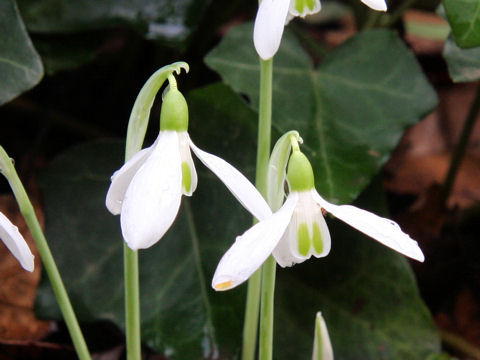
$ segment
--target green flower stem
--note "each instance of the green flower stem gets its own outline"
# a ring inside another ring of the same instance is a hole
[[[125,294],[125,309],[126,331],[126,340],[127,360],[141,360],[141,340],[140,317],[140,293],[139,276],[138,251],[132,250],[124,241],[124,272]],[[127,142],[125,160],[126,163],[136,152],[140,151],[143,144],[143,138],[138,145],[128,145],[136,142],[129,141],[129,137],[134,136],[134,132],[127,131]]]
[[[260,267],[249,279],[248,282],[246,306],[244,323],[242,353],[242,360],[254,360],[255,356],[258,322],[260,299],[261,278],[262,270]]]
[[[82,360],[89,360],[91,357],[79,325],[64,285],[45,237],[35,213],[34,209],[13,165],[12,161],[3,148],[0,145],[0,169],[2,173],[7,179],[11,187],[18,204],[21,212],[30,230],[35,241],[44,267],[48,276],[59,306],[68,329],[78,356]]]
[[[139,296],[140,298],[139,282],[138,252],[130,249],[125,242],[124,245],[124,270],[125,292],[126,334],[127,358],[129,360],[141,360],[140,312],[140,305]]]
[[[445,178],[442,195],[442,201],[444,206],[450,195],[460,166],[464,157],[470,136],[478,114],[480,109],[480,85],[478,83],[475,96],[468,114],[463,126],[458,142],[454,150],[449,169]]]
[[[257,157],[256,174],[256,187],[265,198],[267,197],[267,186],[268,163],[270,154],[271,142],[271,123],[272,101],[272,79],[273,59],[267,60],[260,60],[260,90]],[[256,340],[258,324],[258,319],[260,299],[261,277],[262,268],[258,270],[250,277],[248,285],[246,310],[245,315],[242,360],[253,360],[255,356]],[[273,296],[272,298],[272,308],[273,306]]]
[[[262,284],[261,297],[260,320],[260,330],[259,353],[259,360],[271,360],[273,351],[273,326],[274,304],[275,276],[276,278],[276,260],[271,254],[262,267]]]

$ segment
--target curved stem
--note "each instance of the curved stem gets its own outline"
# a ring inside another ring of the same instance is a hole
[[[13,165],[11,160],[1,145],[0,147],[0,169],[7,179],[11,187],[25,221],[31,232],[37,246],[44,267],[53,289],[59,306],[66,324],[79,359],[84,360],[90,360],[91,357],[82,333],[66,290],[59,272],[39,222],[29,198],[21,181]]]
[[[466,151],[469,139],[480,109],[480,85],[478,83],[475,96],[468,114],[463,126],[458,142],[454,150],[451,161],[450,166],[444,181],[442,197],[442,202],[444,206],[450,195],[460,166]]]

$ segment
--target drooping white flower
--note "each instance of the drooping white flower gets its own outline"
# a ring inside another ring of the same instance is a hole
[[[283,206],[276,212],[270,216],[263,219],[240,236],[223,256],[218,265],[212,281],[212,287],[217,290],[225,290],[235,287],[246,280],[260,267],[270,254],[274,256],[278,264],[283,267],[291,266],[309,259],[312,255],[318,258],[327,256],[330,251],[331,243],[329,231],[322,214],[322,209],[386,246],[394,250],[419,261],[424,261],[424,256],[417,243],[401,230],[398,224],[389,219],[380,217],[372,213],[350,205],[335,205],[328,202],[320,196],[314,187],[313,171],[309,162],[305,155],[298,150],[294,150],[289,160],[287,176],[290,192]]]
[[[321,8],[320,0],[262,0],[257,11],[254,28],[254,45],[260,57],[265,60],[269,59],[275,55],[280,45],[284,27],[293,17],[298,16],[303,17],[318,12]],[[383,11],[387,11],[387,5],[385,0],[360,0],[374,10]]]
[[[191,154],[191,150],[229,189],[238,200],[257,218],[263,218],[271,213],[270,209],[253,185],[234,167],[222,159],[197,148],[188,136],[188,107],[182,94],[175,87],[170,89],[163,99],[159,135],[153,145],[138,152],[117,171],[113,175],[106,199],[106,206],[113,215],[121,214],[121,228],[124,239],[130,248],[134,250],[150,247],[163,237],[174,221],[178,213],[182,195],[191,196],[197,187],[197,175]]]
[[[0,212],[0,238],[4,243],[8,249],[14,256],[19,262],[22,267],[26,270],[32,272],[34,269],[34,256],[31,252],[26,242],[16,226],[12,224],[8,218],[4,214]]]

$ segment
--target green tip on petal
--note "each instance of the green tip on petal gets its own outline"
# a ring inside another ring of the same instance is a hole
[[[296,11],[301,14],[305,12],[303,11],[307,11],[304,9],[307,8],[312,12],[315,6],[315,1],[313,0],[295,0],[295,5],[294,7]]]
[[[322,237],[319,225],[316,221],[313,224],[313,236],[312,240],[313,246],[315,250],[318,254],[322,253],[324,249],[324,246]]]
[[[188,131],[188,107],[186,101],[184,97],[180,91],[174,87],[171,87],[169,91],[165,95],[163,100],[160,118],[160,130],[170,130],[179,132]]]
[[[184,161],[183,163],[182,161],[182,185],[184,189],[187,193],[190,192],[192,183],[192,175],[189,164],[188,163]]]
[[[303,256],[307,256],[308,255],[310,251],[311,241],[307,224],[303,223],[299,225],[297,234],[298,236],[298,248],[299,254]]]
[[[287,177],[290,187],[290,191],[305,191],[310,190],[314,188],[314,179],[313,170],[309,161],[305,155],[300,151],[293,151],[289,161],[287,173]]]

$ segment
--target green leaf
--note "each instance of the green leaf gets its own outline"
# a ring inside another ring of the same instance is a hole
[[[419,359],[427,352],[438,351],[438,340],[430,318],[419,298],[412,274],[405,260],[371,240],[346,229],[343,234],[332,227],[332,254],[324,260],[316,259],[289,269],[279,271],[276,301],[276,336],[275,359],[311,359],[315,311],[323,310],[338,359]],[[191,198],[184,198],[180,213],[173,227],[160,242],[148,250],[140,251],[142,334],[143,340],[158,351],[175,360],[208,359],[239,359],[246,285],[227,292],[214,292],[209,285],[219,259],[236,237],[251,225],[251,218],[213,174],[196,161],[199,178],[198,188]],[[108,213],[104,205],[110,174],[123,163],[124,145],[117,141],[102,141],[80,145],[68,150],[53,161],[40,180],[46,206],[47,237],[80,320],[108,319],[123,326],[122,243],[118,218]],[[221,83],[188,93],[187,100],[190,110],[190,135],[198,146],[223,158],[236,166],[251,178],[255,167],[256,116],[233,91]],[[42,316],[54,314],[57,307],[45,281],[39,291],[37,300]],[[352,357],[357,345],[362,356]]]
[[[0,105],[9,101],[35,86],[40,81],[43,76],[43,68],[42,63],[26,31],[17,7],[15,1],[11,0],[0,0],[0,31],[1,35],[0,40]]]
[[[195,28],[201,19],[199,15],[207,4],[207,0],[143,0],[139,1],[119,0],[80,0],[76,1],[62,0],[45,1],[39,0],[19,0],[18,2],[28,28],[30,31],[42,33],[69,33],[122,25],[130,25],[145,36],[146,38],[179,41],[184,40]]]
[[[443,3],[448,21],[450,23],[455,41],[460,48],[468,48],[480,46],[480,0],[443,0]]]
[[[454,82],[472,82],[480,79],[480,47],[477,47],[469,49],[463,49],[459,47],[451,37],[449,37],[445,44],[443,51],[443,55],[447,63],[450,76]]]
[[[330,53],[316,70],[313,66],[310,59],[294,37],[286,32],[283,38],[281,47],[274,60],[273,89],[273,126],[281,133],[291,130],[298,130],[304,141],[303,149],[311,159],[316,175],[316,185],[319,192],[333,202],[351,202],[385,162],[407,126],[412,125],[433,109],[437,102],[436,94],[426,79],[414,57],[393,31],[377,30],[359,34]],[[234,28],[226,35],[218,47],[208,54],[205,60],[207,65],[219,73],[224,81],[239,93],[246,94],[253,109],[258,110],[259,62],[251,41],[252,25],[243,25]]]

